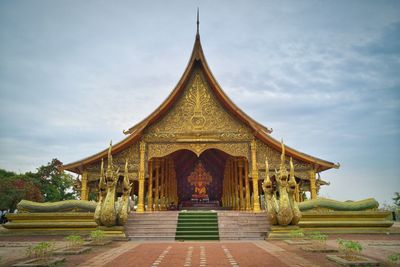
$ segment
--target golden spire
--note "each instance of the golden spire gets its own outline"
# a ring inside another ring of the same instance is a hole
[[[199,8],[197,8],[197,29],[196,36],[200,35],[199,34]]]

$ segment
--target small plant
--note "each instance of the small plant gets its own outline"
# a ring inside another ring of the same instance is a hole
[[[29,247],[27,249],[27,255],[30,257],[32,257],[40,259],[47,261],[49,257],[50,257],[55,245],[52,241],[52,243],[48,242],[41,242],[37,244]]]
[[[304,237],[303,231],[299,229],[298,230],[294,230],[290,231],[290,236],[292,239],[296,239]]]
[[[314,242],[316,246],[324,247],[326,245],[326,241],[328,237],[326,234],[323,234],[319,232],[313,232],[309,234],[309,238],[314,241]]]
[[[356,259],[356,254],[359,254],[362,250],[363,249],[361,244],[359,242],[350,240],[338,239],[337,241],[339,245],[340,250],[343,252],[346,259],[352,260]]]
[[[400,253],[396,253],[392,254],[388,256],[388,260],[392,265],[396,265],[400,263]]]
[[[101,230],[97,230],[90,232],[90,236],[93,242],[96,243],[102,243],[104,241],[105,237],[105,232]]]
[[[81,236],[77,235],[71,235],[66,237],[65,236],[65,240],[69,243],[67,243],[67,247],[72,248],[78,248],[82,246],[83,244],[83,240]]]

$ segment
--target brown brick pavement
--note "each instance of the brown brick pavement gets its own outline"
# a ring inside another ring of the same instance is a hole
[[[233,243],[206,243],[186,242],[184,243],[165,243],[141,244],[123,253],[116,257],[110,257],[110,254],[117,253],[111,251],[105,255],[92,260],[90,265],[83,264],[79,266],[129,267],[157,266],[161,267],[182,266],[192,267],[209,266],[224,267],[243,266],[256,267],[267,266],[282,267],[289,266],[270,253],[250,242]]]
[[[115,267],[124,266],[157,267],[174,266],[195,267],[215,266],[219,267],[228,266],[232,267],[259,266],[271,266],[276,267],[291,266],[295,267],[302,266],[314,266],[335,267],[334,263],[326,259],[326,253],[312,253],[303,251],[300,246],[287,244],[282,241],[276,241],[220,242],[115,242],[106,246],[93,248],[91,252],[79,255],[67,256],[67,261],[62,265],[66,267],[85,266],[102,266]],[[337,247],[337,237],[348,239],[359,240],[363,246],[363,254],[381,262],[383,266],[387,266],[387,256],[400,251],[400,235],[342,235],[336,236],[332,235],[326,243],[330,246]],[[24,252],[28,244],[48,239],[31,237],[7,238],[0,238],[0,253],[3,257],[0,266],[10,266],[14,263],[26,257]],[[62,238],[55,242],[63,243]],[[18,249],[14,254],[9,252]]]
[[[138,246],[138,243],[123,243],[122,245],[115,248],[113,248],[101,254],[96,257],[93,257],[77,266],[82,267],[93,267],[102,266],[106,263],[111,262],[120,255],[132,250],[133,249],[137,246]]]

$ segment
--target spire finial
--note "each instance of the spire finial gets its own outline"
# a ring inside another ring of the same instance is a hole
[[[199,8],[197,8],[197,35],[199,35]]]

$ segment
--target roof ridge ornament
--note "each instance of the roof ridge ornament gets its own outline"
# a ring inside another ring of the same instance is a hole
[[[197,9],[197,23],[196,21],[197,27],[196,36],[199,36],[199,6]]]

